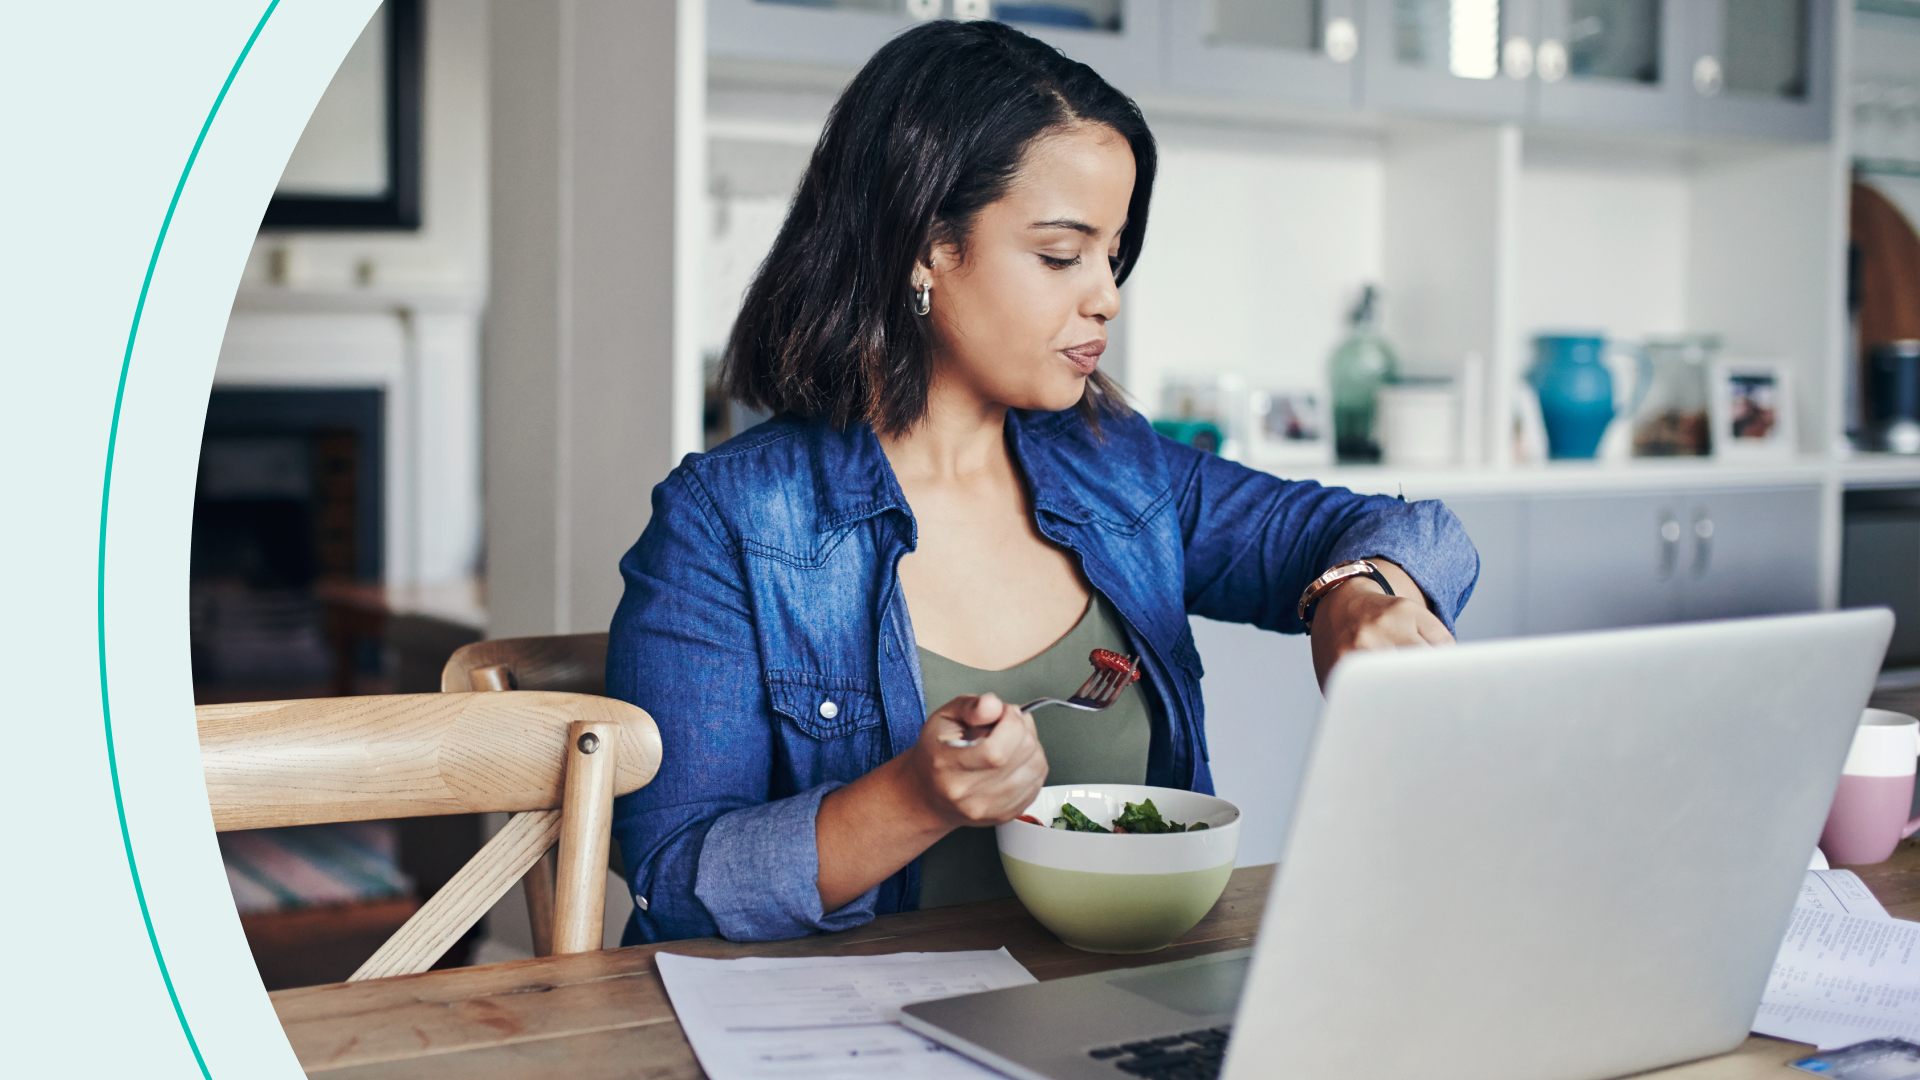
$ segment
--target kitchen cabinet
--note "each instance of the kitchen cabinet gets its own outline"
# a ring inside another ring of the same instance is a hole
[[[1366,0],[1360,55],[1363,62],[1363,100],[1370,108],[1464,118],[1520,121],[1524,119],[1529,105],[1537,0]]]
[[[1726,618],[1811,610],[1818,607],[1819,523],[1821,516],[1821,490],[1816,485],[1793,488],[1689,493],[1672,501],[1683,535],[1682,559],[1673,576],[1680,586],[1682,619]]]
[[[1526,531],[1524,633],[1544,633],[1811,610],[1818,607],[1820,486],[1811,484],[1776,488],[1540,497],[1528,501]]]
[[[1533,117],[1540,122],[1670,131],[1685,129],[1689,114],[1689,20],[1694,6],[1686,0],[1539,0]]]
[[[925,19],[993,16],[1061,49],[1066,55],[1092,66],[1117,87],[1133,95],[1160,87],[1163,36],[1160,0],[967,0],[708,0],[708,48],[718,56],[859,67],[891,37]]]
[[[1675,573],[1679,567],[1682,531],[1673,508],[1677,501],[1666,494],[1534,497],[1527,503],[1525,589],[1522,628],[1527,633],[1571,632],[1676,621],[1682,614]]]
[[[1920,665],[1920,488],[1848,490],[1844,495],[1840,599],[1841,607],[1884,606],[1891,608],[1897,620],[1888,651],[1887,664],[1891,667]]]
[[[1456,635],[1462,642],[1516,636],[1524,631],[1524,617],[1527,502],[1523,498],[1493,497],[1444,500],[1465,528],[1480,555],[1480,574],[1468,603],[1456,623]]]
[[[1115,86],[1131,96],[1155,90],[1164,85],[1162,55],[1164,44],[1162,0],[1022,0],[993,4],[994,17],[1059,48],[1066,55],[1091,66]],[[1086,25],[1074,25],[1081,20],[1057,17],[1073,9],[1087,13]]]
[[[1764,138],[1820,140],[1829,137],[1833,72],[1833,0],[1696,0],[1691,5],[1689,79],[1692,88],[1690,125],[1697,132]]]
[[[1361,0],[1170,0],[1166,9],[1167,83],[1170,88],[1317,106],[1350,107],[1358,101],[1359,89]]]
[[[715,55],[765,60],[782,60],[850,67],[862,66],[887,40],[920,21],[908,13],[907,0],[829,0],[825,3],[804,5],[763,0],[708,0],[708,49]],[[935,13],[944,14],[946,0]]]
[[[887,40],[924,18],[993,16],[1057,46],[1132,95],[1168,89],[1243,101],[1343,111],[1360,105],[1389,113],[1789,140],[1827,138],[1833,79],[1833,0],[1737,0],[1646,0],[1003,0],[709,0],[708,48],[717,56],[858,67]]]
[[[1811,610],[1819,607],[1819,542],[1822,488],[1813,483],[1773,487],[1566,495],[1482,496],[1447,500],[1481,555],[1481,577],[1456,629],[1462,641]],[[1909,523],[1909,548],[1920,551],[1920,523]]]

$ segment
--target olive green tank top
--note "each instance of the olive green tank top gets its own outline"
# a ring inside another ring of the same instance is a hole
[[[1128,655],[1132,652],[1120,617],[1106,598],[1096,592],[1079,624],[1045,651],[1021,664],[998,672],[972,668],[919,648],[924,700],[929,711],[957,697],[991,692],[1016,705],[1044,697],[1068,697],[1094,672],[1088,654],[1098,647]],[[1049,765],[1048,785],[1083,783],[1145,783],[1151,732],[1148,699],[1137,683],[1125,690],[1115,705],[1097,714],[1057,707],[1035,712],[1035,726]],[[923,909],[1014,895],[1001,865],[993,829],[962,827],[928,848],[922,859],[920,905]]]

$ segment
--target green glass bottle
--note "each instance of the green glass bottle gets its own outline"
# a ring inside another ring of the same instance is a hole
[[[1330,369],[1336,456],[1341,463],[1378,463],[1381,451],[1374,431],[1379,387],[1398,381],[1398,362],[1393,352],[1375,328],[1377,293],[1373,285],[1367,285],[1349,319],[1352,330],[1331,356]]]

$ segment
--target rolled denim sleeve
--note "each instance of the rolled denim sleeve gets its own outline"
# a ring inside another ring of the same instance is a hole
[[[788,938],[816,930],[840,930],[858,926],[873,918],[879,886],[833,913],[824,913],[817,886],[818,865],[815,824],[821,798],[843,784],[830,781],[788,798],[728,813],[713,824],[701,849],[695,893],[712,916],[724,937],[740,941]]]
[[[1420,586],[1434,612],[1450,630],[1473,592],[1479,569],[1478,553],[1455,515],[1438,501],[1407,502],[1388,496],[1365,496],[1307,481],[1287,481],[1164,439],[1185,541],[1186,601],[1188,612],[1221,621],[1246,622],[1279,632],[1300,633],[1307,629],[1297,615],[1297,600],[1309,583],[1330,566],[1357,558],[1378,557],[1398,564]]]
[[[831,782],[800,791],[785,788],[775,759],[774,712],[765,681],[751,598],[741,571],[738,546],[721,530],[700,486],[684,466],[654,489],[653,516],[641,538],[620,562],[626,588],[612,623],[607,668],[608,694],[647,709],[660,730],[663,753],[659,772],[650,784],[616,801],[613,827],[637,909],[624,939],[628,944],[717,935],[737,940],[764,940],[856,925],[873,917],[873,894],[833,913],[822,913],[817,891],[816,811]]]

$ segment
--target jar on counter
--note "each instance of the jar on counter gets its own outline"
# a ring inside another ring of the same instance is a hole
[[[1869,352],[1869,403],[1875,448],[1889,452],[1904,454],[1920,454],[1920,340],[1907,339],[1875,344]]]
[[[1709,333],[1648,338],[1644,344],[1653,367],[1651,386],[1639,412],[1634,416],[1633,451],[1635,457],[1706,456],[1712,451],[1709,388],[1711,365],[1723,345],[1721,337]]]

